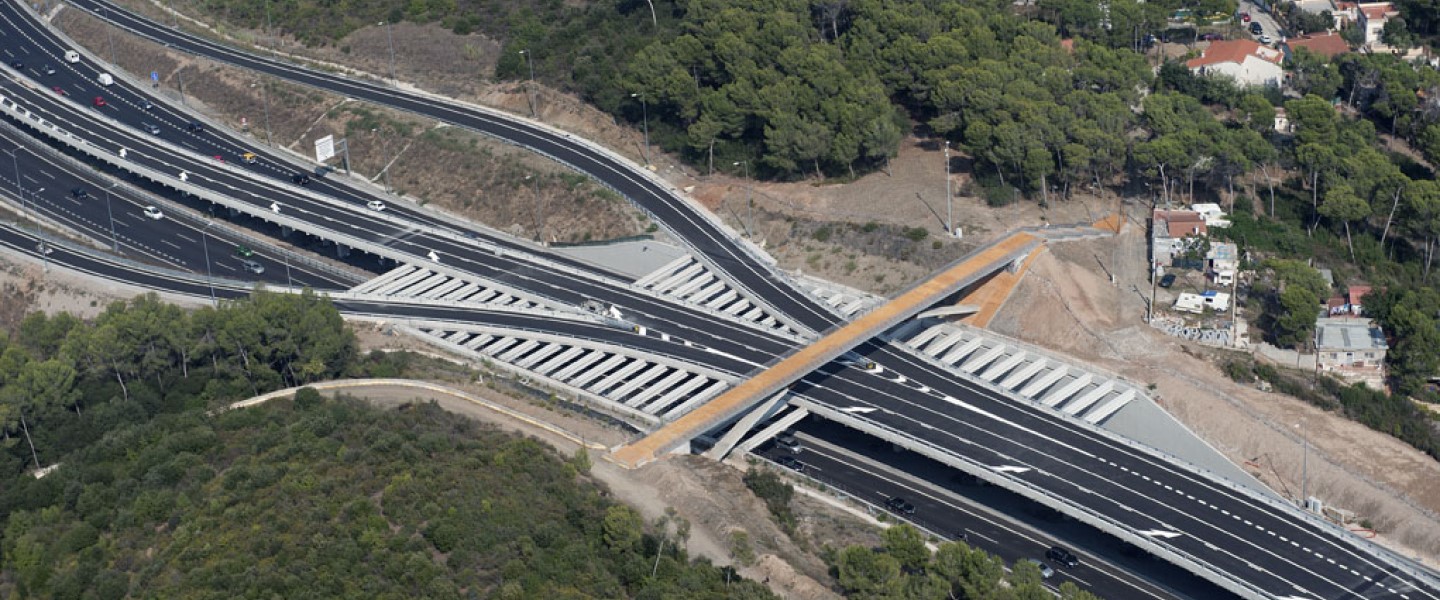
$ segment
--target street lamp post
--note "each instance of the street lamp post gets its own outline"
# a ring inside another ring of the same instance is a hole
[[[113,40],[113,24],[109,22],[110,18],[108,7],[104,7],[100,7],[105,11],[105,15],[108,46],[110,51],[110,60],[112,65],[116,65],[116,58]]]
[[[732,163],[736,166],[743,166],[747,187],[747,207],[748,219],[752,224],[744,224],[745,236],[750,237],[751,233],[750,229],[753,224],[753,185],[748,174],[748,160],[745,160]]]
[[[649,142],[648,137],[648,109],[645,97],[637,93],[632,93],[630,97],[639,99],[642,105],[642,119],[644,135],[644,145],[642,155],[644,158],[646,165],[650,164],[648,153]]]
[[[268,87],[262,81],[257,83],[251,84],[251,87],[260,87],[262,94],[262,99],[264,111],[265,124],[265,128],[267,144],[273,146],[273,142],[271,132],[270,119],[270,115],[268,107]]]
[[[946,186],[947,213],[946,234],[954,236],[953,216],[952,187],[950,174],[949,151],[950,142],[946,139],[944,147],[945,172]]]
[[[206,272],[207,284],[212,301],[212,306],[218,306],[218,301],[216,297],[213,285],[213,276],[211,270],[210,259],[208,253],[208,230],[214,223],[214,221],[208,221],[201,231],[202,239],[202,246],[206,267]]]
[[[1305,429],[1305,420],[1303,419],[1294,426],[1299,429],[1302,439],[1302,484],[1301,507],[1307,507],[1308,503],[1308,440]]]
[[[537,116],[537,108],[535,104],[533,88],[534,88],[534,75],[532,55],[529,49],[519,50],[519,53],[525,56],[529,72],[529,84],[527,94],[527,99],[529,102],[532,114],[532,118]]]
[[[118,243],[118,239],[116,234],[115,223],[111,206],[110,189],[119,184],[112,184],[111,186],[104,189],[106,200],[107,214],[110,226],[112,239],[112,251],[119,254]]]
[[[396,78],[395,61],[395,51],[393,41],[393,28],[391,23],[382,21],[378,24],[386,27],[387,37],[389,43],[390,57],[390,76],[393,84],[398,87],[398,79]]]
[[[386,162],[382,166],[380,173],[383,179],[384,184],[387,191],[393,191],[388,179],[388,169],[392,161],[392,159],[388,150],[388,143],[382,140],[382,148],[386,158]],[[378,138],[378,128],[371,128],[371,133],[376,135]]]
[[[524,179],[533,182],[535,199],[532,205],[532,215],[535,225],[535,235],[537,240],[543,244],[544,211],[540,210],[541,199],[538,176],[530,175],[526,175]]]

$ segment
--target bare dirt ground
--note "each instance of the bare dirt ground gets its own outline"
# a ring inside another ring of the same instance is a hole
[[[993,324],[991,329],[1087,360],[1137,381],[1156,384],[1154,395],[1162,406],[1233,461],[1291,499],[1300,497],[1303,456],[1302,431],[1309,444],[1308,491],[1328,504],[1356,512],[1359,518],[1368,519],[1381,534],[1376,540],[1410,556],[1419,556],[1432,566],[1440,563],[1440,464],[1393,437],[1378,433],[1338,415],[1325,413],[1289,396],[1263,392],[1231,382],[1210,359],[1224,352],[1182,344],[1179,339],[1165,336],[1143,324],[1144,296],[1135,289],[1147,290],[1144,230],[1131,227],[1120,238],[1054,245],[1038,260]],[[1097,265],[1097,259],[1118,274],[1119,286],[1111,286]]]

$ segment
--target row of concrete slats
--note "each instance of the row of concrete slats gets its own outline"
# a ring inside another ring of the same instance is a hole
[[[492,342],[495,338],[487,334],[481,334],[463,343],[464,347],[478,352],[480,348]]]
[[[1046,406],[1053,407],[1070,398],[1088,386],[1093,378],[1092,374],[1084,372],[1080,372],[1071,380],[1065,383],[1045,396],[1041,401]]]
[[[636,359],[630,359],[630,361],[596,383],[589,387],[590,391],[602,396],[609,397],[607,393],[610,389],[614,388],[621,384],[624,379],[639,372],[648,364],[644,361]]]
[[[985,352],[971,358],[961,365],[961,369],[968,373],[972,373],[986,366],[1003,355],[1006,349],[1003,345],[997,344]]]
[[[586,349],[572,346],[566,348],[553,358],[544,361],[534,367],[534,371],[543,375],[549,376],[551,373],[569,363],[569,362],[587,351]]]
[[[939,360],[945,364],[954,365],[980,348],[984,342],[984,338],[976,336],[963,343],[958,345],[943,356]]]
[[[553,378],[561,382],[569,381],[571,377],[601,360],[606,356],[604,352],[596,351],[589,351],[579,357],[564,367],[554,374]]]
[[[560,344],[547,344],[534,352],[518,360],[514,363],[517,367],[528,370],[535,365],[557,354],[565,347]]]
[[[711,380],[709,385],[696,391],[689,400],[667,411],[661,416],[668,419],[672,416],[678,417],[688,412],[694,407],[712,398],[717,395],[726,388],[728,384],[723,381],[717,380]]]
[[[946,331],[944,336],[932,341],[921,351],[935,358],[939,358],[950,349],[961,342],[965,339],[965,333],[960,330]]]
[[[395,295],[409,297],[422,297],[427,292],[441,285],[450,279],[447,275],[432,272],[430,276],[422,279],[414,284],[396,293]]]
[[[704,271],[704,266],[697,262],[695,262],[681,269],[658,284],[651,288],[662,293],[667,293],[672,289],[693,278],[700,274]]]
[[[457,278],[452,278],[449,281],[426,292],[422,297],[428,299],[439,299],[459,288],[464,286],[466,283],[465,281]]]
[[[1114,387],[1114,382],[1110,380],[1104,380],[1099,385],[1073,400],[1067,403],[1062,407],[1062,411],[1071,415],[1075,415],[1089,408],[1110,393]]]
[[[697,375],[682,383],[656,401],[641,409],[649,414],[662,415],[667,412],[667,408],[688,394],[702,386],[708,379],[702,376]]]
[[[661,278],[673,273],[692,261],[692,257],[688,254],[677,258],[656,270],[635,281],[636,286],[642,288],[646,288],[657,282]]]
[[[464,281],[464,285],[458,289],[446,294],[442,299],[456,301],[462,301],[480,292],[484,289],[476,284]]]
[[[949,328],[944,324],[937,324],[908,339],[905,343],[914,348],[923,350],[927,344],[934,340],[942,334],[948,332]]]
[[[392,281],[388,284],[377,288],[374,293],[381,295],[396,295],[402,290],[409,287],[432,274],[428,269],[420,268],[416,268],[413,272]]]
[[[722,312],[735,316],[748,309],[752,306],[748,299],[741,297],[738,300],[723,309]]]
[[[446,341],[451,343],[460,344],[472,334],[466,331],[454,331],[449,333],[439,332],[435,332],[431,335],[438,335]]]
[[[615,354],[591,368],[586,370],[570,381],[570,385],[580,388],[585,388],[592,382],[602,377],[610,372],[617,367],[629,360],[627,356]]]
[[[1049,359],[1044,357],[1036,357],[1034,361],[1029,363],[1016,371],[1009,376],[1001,383],[1001,387],[1008,390],[1013,390],[1026,382],[1044,369],[1049,365]]]
[[[1085,414],[1082,418],[1094,424],[1100,425],[1107,419],[1126,405],[1135,397],[1136,393],[1132,388],[1112,398],[1098,408]]]
[[[517,338],[501,337],[493,342],[480,348],[479,351],[493,357],[520,342]]]
[[[694,293],[689,296],[688,300],[697,304],[705,305],[713,299],[722,295],[728,289],[724,281],[717,278],[713,282]]]
[[[690,375],[687,371],[677,369],[653,385],[645,387],[637,391],[632,398],[625,401],[625,405],[635,408],[648,403]]]
[[[415,268],[408,264],[401,264],[390,271],[360,284],[351,289],[352,292],[362,294],[368,294],[400,277],[411,272]]]
[[[1068,366],[1062,363],[1052,364],[1053,368],[1029,382],[1020,392],[1023,397],[1031,398],[1053,385],[1067,374],[1068,370]]]
[[[853,315],[860,311],[865,305],[865,298],[857,298],[857,299],[841,308],[842,313],[847,316]]]
[[[735,301],[739,297],[739,293],[727,287],[723,292],[714,298],[704,303],[705,306],[712,309],[717,309]]]
[[[1017,349],[1003,360],[995,363],[984,371],[980,376],[983,379],[993,382],[997,380],[1026,360],[1027,354]]]
[[[686,299],[692,294],[699,291],[703,287],[707,286],[714,282],[716,279],[713,275],[707,272],[703,272],[700,276],[694,278],[676,287],[670,294],[679,298]]]
[[[664,374],[670,367],[658,363],[652,365],[647,369],[631,378],[619,387],[612,391],[610,397],[614,400],[629,404],[627,399],[630,395],[641,387],[649,383]]]
[[[534,340],[525,340],[512,348],[496,356],[497,359],[507,363],[513,363],[519,358],[538,347],[542,343]]]

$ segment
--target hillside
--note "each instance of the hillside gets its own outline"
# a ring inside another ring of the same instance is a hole
[[[656,544],[635,511],[614,503],[583,473],[589,465],[563,459],[547,446],[447,413],[432,405],[413,405],[387,411],[353,401],[323,402],[303,399],[224,413],[211,419],[192,411],[113,431],[65,459],[65,466],[39,481],[17,475],[3,485],[6,506],[23,500],[26,509],[11,513],[5,527],[0,597],[69,597],[304,598],[616,597],[771,598],[761,585],[735,578],[707,563],[689,563],[683,549],[668,543],[656,568]]]

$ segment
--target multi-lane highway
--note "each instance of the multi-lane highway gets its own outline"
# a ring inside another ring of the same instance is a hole
[[[950,371],[885,341],[874,341],[858,349],[885,369],[879,375],[832,364],[805,377],[792,389],[812,410],[836,421],[881,434],[943,462],[963,464],[1009,485],[1072,502],[1081,512],[1145,538],[1160,549],[1247,583],[1242,590],[1259,597],[1356,598],[1440,598],[1431,580],[1395,568],[1392,557],[1379,557],[1345,534],[1309,522],[1293,509],[1206,478],[1156,455],[1086,426],[959,379]],[[600,277],[570,274],[536,263],[494,253],[461,237],[434,234],[427,225],[365,214],[363,205],[335,205],[271,176],[268,182],[236,165],[220,165],[203,154],[162,143],[123,121],[97,118],[95,107],[64,100],[38,84],[34,89],[6,88],[36,110],[93,141],[127,148],[137,162],[194,174],[194,181],[244,201],[268,204],[281,196],[286,210],[308,211],[319,222],[393,241],[392,249],[415,256],[439,250],[447,263],[569,305],[593,298],[636,309],[634,318],[710,348],[688,359],[710,364],[730,359],[727,370],[746,370],[786,351],[794,341],[643,295]],[[719,227],[632,166],[577,139],[488,112],[260,59],[155,25],[112,7],[108,16],[128,28],[180,48],[283,77],[455,122],[535,148],[596,176],[639,203],[747,289],[809,329],[826,330],[838,320],[751,257]],[[38,53],[53,65],[62,50],[8,1],[3,12],[17,32],[28,26],[35,32],[0,39],[8,52]],[[632,344],[621,331],[600,333],[613,343]],[[145,110],[138,94],[134,103],[114,110]]]

